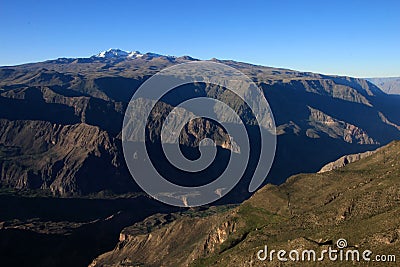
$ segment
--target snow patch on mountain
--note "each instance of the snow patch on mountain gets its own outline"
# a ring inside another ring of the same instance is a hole
[[[126,51],[119,49],[115,49],[111,48],[109,49],[101,52],[96,55],[92,56],[92,58],[128,58],[132,59],[139,58],[143,57],[145,55],[152,58],[161,57],[162,57],[162,55],[154,53],[149,53],[143,54],[138,51]],[[166,56],[169,57],[173,57],[171,56]]]

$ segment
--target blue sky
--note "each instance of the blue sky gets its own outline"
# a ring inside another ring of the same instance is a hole
[[[126,50],[135,50],[180,56],[187,55],[202,59],[209,59],[215,57],[221,59],[231,59],[269,66],[324,73],[364,77],[400,76],[400,1],[359,1],[355,0],[319,1],[282,0],[268,1],[123,1],[39,1],[0,0],[0,65],[12,65],[61,57],[86,57],[110,48],[120,48]]]

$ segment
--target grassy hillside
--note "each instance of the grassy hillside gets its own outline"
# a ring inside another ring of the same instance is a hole
[[[320,174],[301,174],[289,178],[287,182],[279,186],[267,185],[238,207],[208,215],[194,214],[172,218],[168,221],[154,218],[147,222],[149,227],[141,230],[137,225],[123,231],[118,245],[114,250],[99,257],[93,262],[93,266],[137,266],[186,266],[276,266],[280,264],[275,257],[273,262],[258,260],[256,254],[267,245],[269,249],[281,250],[315,250],[318,259],[321,251],[330,247],[336,250],[336,241],[341,238],[347,239],[348,249],[358,249],[361,253],[367,249],[373,252],[371,260],[378,254],[387,255],[397,255],[400,248],[400,141],[390,144],[371,156],[348,165],[340,169]],[[301,262],[306,266],[351,266],[356,265],[365,266],[367,262],[331,262],[325,257],[325,262]],[[301,263],[289,261],[283,265],[297,266]],[[378,266],[384,264],[370,261],[367,266]],[[393,267],[397,263],[385,263]]]

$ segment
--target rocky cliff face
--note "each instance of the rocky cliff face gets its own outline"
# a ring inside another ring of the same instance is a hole
[[[356,126],[336,119],[316,109],[309,107],[310,111],[310,115],[309,119],[310,121],[309,125],[313,127],[314,132],[322,132],[328,135],[333,138],[340,138],[344,141],[348,143],[369,144],[379,144],[378,142],[369,137],[367,133],[362,129]]]
[[[88,125],[84,123],[72,125],[63,125],[42,121],[26,121],[20,120],[12,121],[0,119],[0,134],[2,158],[0,162],[1,170],[1,184],[17,188],[50,189],[55,195],[76,194],[83,194],[92,192],[94,188],[99,191],[114,187],[124,180],[117,181],[115,174],[121,168],[117,145],[113,139],[104,131],[95,126]]]
[[[278,261],[276,255],[272,261],[259,261],[256,253],[267,245],[269,250],[298,250],[300,254],[304,250],[314,249],[319,256],[321,251],[328,248],[337,249],[336,242],[340,237],[346,239],[349,249],[370,250],[375,254],[395,255],[400,247],[400,210],[398,205],[400,193],[398,178],[400,174],[400,142],[396,141],[356,162],[350,163],[341,169],[317,174],[302,174],[291,177],[283,184],[279,186],[267,185],[255,193],[251,198],[235,208],[203,217],[200,212],[192,214],[190,218],[177,216],[164,220],[155,227],[147,227],[146,232],[134,231],[138,226],[128,227],[122,233],[122,237],[114,250],[104,254],[95,259],[90,266],[162,266],[263,266],[267,263],[276,266],[282,263]],[[337,262],[326,259],[320,263],[326,266],[337,266]],[[299,262],[288,261],[284,264],[290,266],[298,266]],[[301,262],[306,266],[315,266],[315,261]],[[340,263],[345,266],[354,266],[354,261]],[[371,261],[369,265],[378,266],[382,263]],[[154,217],[148,221],[156,221]]]
[[[172,65],[195,60],[189,57],[176,58],[150,55],[128,59],[95,57],[79,59],[60,59],[17,66],[0,68],[0,111],[2,139],[0,145],[1,185],[19,188],[48,188],[55,194],[88,194],[106,190],[117,191],[121,188],[132,191],[138,190],[126,170],[120,143],[123,116],[129,100],[140,84],[157,71]],[[214,60],[239,69],[259,85],[271,106],[277,127],[278,141],[276,160],[267,181],[278,184],[294,173],[317,171],[325,164],[343,155],[374,149],[380,144],[385,144],[400,137],[400,124],[399,99],[385,94],[372,84],[364,80],[346,77],[331,76],[258,66],[239,62]],[[152,119],[147,126],[149,131],[148,141],[155,143],[159,142],[162,123],[169,111],[181,101],[194,97],[211,97],[221,100],[233,107],[251,131],[254,119],[249,111],[231,92],[209,84],[191,84],[165,96],[154,111]],[[181,133],[180,142],[183,147],[196,149],[200,141],[205,137],[214,139],[219,147],[238,154],[240,147],[231,142],[223,129],[210,121],[198,119],[187,124]],[[235,196],[243,196],[244,185]],[[142,125],[133,125],[133,131],[137,131]],[[251,141],[252,146],[257,146],[257,141]],[[253,155],[252,162],[256,160],[257,155]],[[224,118],[227,122],[233,118]],[[250,174],[244,180],[252,178]]]
[[[361,153],[346,155],[333,162],[329,163],[321,168],[321,170],[317,173],[322,173],[327,172],[344,167],[345,166],[350,163],[358,161],[362,159],[370,156],[378,151],[380,149],[373,151],[369,151]]]
[[[224,243],[228,238],[232,234],[236,231],[236,222],[225,216],[218,218],[217,217],[205,218],[196,217],[192,218],[184,214],[177,216],[173,214],[168,219],[161,215],[152,216],[141,222],[125,229],[121,232],[119,242],[115,249],[95,259],[89,266],[93,267],[109,265],[116,266],[128,265],[165,266],[187,266],[195,260],[210,255],[218,250],[220,245]],[[113,258],[112,264],[109,258]]]
[[[389,94],[400,94],[400,77],[393,77],[391,78],[367,78],[367,80],[373,83],[383,90],[385,92]]]

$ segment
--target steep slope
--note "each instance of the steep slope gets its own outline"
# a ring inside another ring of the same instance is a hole
[[[389,94],[400,94],[400,78],[398,77],[395,77],[391,78],[367,78],[367,80],[373,83],[380,88],[385,92]]]
[[[123,191],[124,186],[132,181],[124,173],[116,177],[115,173],[123,171],[120,165],[121,160],[119,159],[118,148],[112,138],[104,131],[95,126],[91,126],[84,123],[72,125],[63,125],[42,121],[34,121],[18,120],[12,121],[1,119],[0,124],[1,156],[0,160],[1,178],[1,183],[14,188],[49,189],[56,195],[77,194],[87,194],[94,191],[111,190]]]
[[[203,213],[195,213],[190,216],[153,216],[138,224],[123,230],[120,236],[120,241],[114,250],[100,256],[94,260],[90,266],[188,266],[276,266],[280,264],[275,255],[273,262],[257,260],[257,252],[268,245],[268,249],[284,250],[288,251],[296,249],[301,253],[305,250],[316,250],[318,257],[323,249],[337,249],[336,240],[343,238],[347,240],[349,249],[358,249],[361,253],[367,249],[373,252],[371,259],[378,254],[399,256],[400,240],[400,210],[399,205],[400,197],[400,140],[390,144],[368,157],[336,170],[319,174],[302,174],[291,177],[287,182],[279,186],[267,185],[238,207],[208,216]],[[363,265],[367,263],[350,261],[340,261],[341,266]],[[326,256],[322,266],[337,266],[338,262],[330,261]],[[316,266],[317,262],[307,261],[300,263],[307,266]],[[299,263],[290,260],[284,264],[296,267]],[[372,261],[367,266],[378,266],[383,263]]]
[[[120,196],[117,198],[104,196],[100,198],[88,197],[72,198],[68,197],[64,198],[38,195],[38,191],[27,191],[13,190],[9,192],[0,189],[0,202],[1,206],[0,213],[0,256],[2,266],[32,266],[49,267],[58,266],[62,267],[79,266],[87,266],[98,255],[112,249],[118,239],[118,234],[122,229],[155,213],[162,212],[172,212],[171,207],[162,204],[142,194]]]
[[[321,170],[317,173],[322,173],[330,171],[341,168],[345,166],[350,163],[358,161],[362,159],[370,156],[375,153],[376,153],[381,149],[379,149],[372,151],[368,151],[361,153],[346,155],[342,157],[335,161],[329,163],[321,168]]]
[[[66,129],[77,127],[82,124],[97,127],[108,139],[113,151],[89,156],[105,166],[111,166],[106,173],[109,178],[98,178],[96,186],[91,182],[72,185],[65,181],[78,180],[95,180],[98,172],[94,164],[69,165],[74,171],[59,172],[56,180],[60,182],[61,194],[76,194],[95,193],[101,190],[117,190],[107,181],[121,181],[121,186],[132,191],[138,190],[134,184],[120,176],[128,176],[120,146],[122,120],[128,102],[135,91],[146,79],[165,67],[197,60],[189,57],[177,57],[138,52],[130,53],[112,49],[88,58],[69,59],[65,58],[9,67],[0,67],[0,118],[11,122],[20,122],[20,131],[30,134],[30,123],[55,124]],[[379,146],[400,138],[400,98],[387,95],[369,82],[356,78],[332,76],[259,66],[226,60],[213,60],[239,69],[259,85],[271,106],[277,127],[278,143],[275,162],[267,181],[278,185],[291,175],[301,172],[316,172],[325,164],[346,154],[357,153],[375,149]],[[227,90],[208,84],[192,84],[178,88],[163,98],[159,105],[159,111],[165,115],[157,117],[149,125],[151,142],[156,143],[159,139],[160,126],[169,111],[180,102],[195,97],[210,97],[218,99],[234,107],[247,125],[252,125],[253,121],[249,111]],[[58,162],[67,162],[69,154],[58,152],[56,159],[47,162],[48,166],[44,168],[41,156],[31,158],[27,149],[21,150],[18,143],[0,143],[7,150],[14,146],[13,158],[8,152],[0,155],[1,162],[7,162],[7,169],[32,169],[37,181],[51,180],[56,178],[45,178],[49,169],[59,169]],[[188,147],[194,158],[198,153],[196,146],[203,137],[216,138],[220,149],[231,150],[234,146],[228,143],[227,137],[216,124],[199,120],[184,129],[180,139],[184,147]],[[0,181],[3,186],[31,188],[48,188],[47,183],[22,183],[20,177],[28,177],[25,173],[5,171],[1,174]],[[251,179],[251,173],[247,173],[233,198],[237,202],[247,197],[245,183]],[[39,144],[49,141],[50,126],[46,126],[43,135],[37,136]],[[77,142],[86,146],[86,135],[79,135]],[[51,153],[52,146],[44,146],[42,153]],[[93,148],[83,148],[83,155],[88,154]],[[219,173],[223,167],[216,166],[212,173]],[[257,160],[257,155],[253,155],[250,165]],[[53,146],[60,146],[58,138]],[[253,146],[257,146],[257,141],[251,141]],[[2,127],[8,127],[6,122]]]

